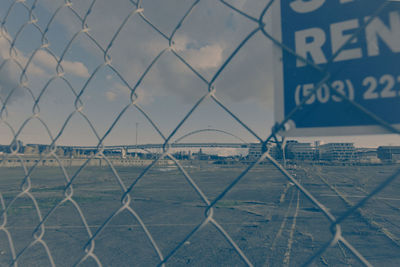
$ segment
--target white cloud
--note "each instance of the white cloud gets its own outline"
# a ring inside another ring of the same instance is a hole
[[[14,50],[12,60],[10,54],[10,44],[9,42],[10,36],[4,32],[1,34],[0,32],[0,62],[1,66],[0,73],[0,97],[4,98],[8,96],[12,91],[11,97],[8,101],[8,104],[15,100],[15,99],[23,94],[23,90],[19,86],[19,80],[22,73],[22,69],[28,61],[28,58],[24,57],[22,53],[17,49]],[[34,64],[31,64],[28,69],[26,73],[36,75],[42,75],[46,72]],[[16,63],[17,61],[21,66]]]
[[[70,61],[64,60],[60,63],[66,73],[72,74],[80,77],[87,78],[89,77],[89,73],[87,68],[82,62],[74,61]],[[54,57],[53,57],[48,53],[43,50],[39,50],[35,56],[35,61],[39,63],[39,64],[48,69],[53,70],[57,67],[57,63]]]
[[[90,76],[87,68],[82,62],[74,61],[64,61],[63,60],[62,65],[65,71],[77,76],[84,77],[82,78],[87,78]]]
[[[131,91],[127,86],[120,84],[122,83],[114,83],[112,87],[118,91],[120,93],[126,95],[124,96],[129,96]]]
[[[145,90],[141,87],[138,87],[135,92],[138,98],[138,103],[142,105],[147,105],[153,102],[154,100],[152,95],[149,90]],[[118,95],[122,95],[125,97],[130,97],[131,93],[131,90],[126,86],[120,83],[114,83],[112,87],[115,89]]]
[[[246,4],[247,0],[235,0],[234,3],[235,6],[240,9],[243,9],[244,5]]]
[[[16,47],[12,53],[12,58],[10,55],[10,45],[9,41],[10,37],[7,33],[0,33],[0,60],[3,61],[11,58],[16,61],[20,63],[22,68],[26,65],[28,61],[28,57],[27,57],[18,49]],[[28,68],[27,71],[28,74],[37,75],[44,75],[46,72],[42,69],[33,63],[31,63]],[[22,71],[20,67],[15,66],[15,68],[10,69],[19,73],[20,75]]]
[[[217,43],[209,45],[199,45],[195,40],[191,40],[185,35],[178,35],[174,40],[174,48],[177,52],[185,54],[185,59],[192,64],[195,68],[202,69],[215,68],[220,66],[222,62],[223,58],[223,53],[224,49],[222,43]]]
[[[24,91],[19,85],[22,72],[29,60],[29,55],[28,55],[19,49],[15,47],[10,55],[10,44],[11,36],[4,31],[0,33],[0,65],[4,63],[0,70],[0,97],[5,98],[13,91],[12,96],[9,101],[10,103],[25,93]],[[43,50],[38,50],[26,70],[28,77],[28,82],[29,84],[37,78],[42,77],[49,74],[49,70],[54,72],[57,65],[56,59]],[[89,77],[89,72],[85,65],[81,62],[75,61],[76,62],[66,60],[62,62],[62,66],[65,72],[77,76],[86,78]]]
[[[154,100],[153,96],[149,90],[145,90],[140,87],[138,87],[135,91],[138,97],[138,103],[140,103],[142,105],[146,105],[151,104]]]
[[[216,71],[250,31],[254,29],[255,25],[225,6],[212,0],[205,0],[200,2],[174,35],[174,49],[207,80],[213,77]],[[225,98],[236,102],[251,99],[257,101],[263,105],[269,105],[271,97],[270,73],[272,62],[272,55],[267,51],[273,46],[265,43],[264,36],[260,38],[251,38],[257,40],[251,45],[251,49],[246,49],[247,43],[216,80],[220,83],[216,90]],[[110,54],[112,58],[112,63],[127,82],[134,85],[158,53],[168,47],[168,41],[148,25],[137,15],[133,15],[125,25],[113,43]],[[204,92],[194,87],[195,76],[184,64],[166,52],[151,69],[143,81],[142,87],[137,92],[142,101],[151,101],[152,97],[162,97],[166,95],[175,94],[178,98],[190,103]],[[127,1],[97,0],[96,4],[88,18],[89,33],[103,48],[107,46],[118,28],[134,6]],[[177,5],[175,0],[143,1],[144,14],[155,26],[163,31],[166,35],[170,34],[190,5]],[[55,17],[67,30],[71,36],[78,31],[80,26],[74,24],[69,11]],[[260,4],[253,7],[253,1],[241,0],[230,0],[229,2],[239,9],[244,9],[248,6],[256,13],[260,13],[260,7],[266,4]],[[84,13],[91,1],[74,1],[74,9]],[[97,50],[92,44],[83,42],[78,44],[89,53]],[[59,5],[51,4],[52,12]],[[53,0],[43,0],[48,3]],[[103,20],[106,15],[108,20]]]
[[[181,52],[187,49],[187,46],[189,42],[189,38],[185,35],[179,35],[174,38],[174,44],[173,46],[176,51]]]
[[[26,73],[35,76],[35,75],[42,76],[48,73],[44,68],[48,70],[55,70],[57,63],[56,59],[48,53],[43,50],[40,50],[36,52],[32,62],[29,65]],[[71,74],[81,77],[85,78],[89,77],[89,73],[87,67],[81,62],[64,60],[61,64],[65,72]],[[1,34],[0,32],[0,60],[4,61],[11,58],[10,55],[10,42],[6,39],[10,39],[9,35],[5,33]],[[29,58],[19,49],[15,48],[15,52],[13,52],[13,59],[20,63],[22,67],[25,67],[28,62]],[[12,70],[15,71],[19,74],[21,73],[21,69],[16,67]]]
[[[115,100],[117,96],[117,95],[116,93],[112,91],[109,91],[105,93],[107,100],[113,102],[111,101],[115,101]]]
[[[192,62],[193,66],[197,68],[202,69],[215,68],[220,66],[222,62],[223,58],[222,56],[223,50],[222,46],[218,44],[214,44],[212,45],[208,45],[204,46],[199,49],[189,49],[188,53],[190,62]]]

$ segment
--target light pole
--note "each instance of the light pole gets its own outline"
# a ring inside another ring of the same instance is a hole
[[[136,124],[136,128],[135,143],[137,147],[138,141],[138,127],[139,123],[138,122],[134,123]]]

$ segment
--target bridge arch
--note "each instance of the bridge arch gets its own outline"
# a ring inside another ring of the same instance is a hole
[[[236,139],[242,142],[242,143],[249,144],[248,142],[234,134],[231,133],[223,130],[210,128],[206,128],[208,129],[202,129],[193,131],[186,134],[182,136],[175,140],[172,144],[176,144],[186,138],[203,132],[217,132],[225,134],[235,138]]]

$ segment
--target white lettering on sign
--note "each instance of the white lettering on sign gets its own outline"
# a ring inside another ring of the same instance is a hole
[[[400,52],[400,17],[398,12],[390,12],[389,17],[390,25],[390,29],[378,18],[373,19],[367,27],[366,30],[367,46],[368,56],[375,56],[379,55],[378,37],[380,37],[393,52]]]
[[[366,87],[365,91],[363,95],[363,99],[369,100],[373,99],[384,98],[392,98],[400,96],[400,92],[399,88],[400,86],[397,86],[396,81],[400,84],[400,74],[397,78],[389,74],[385,74],[378,79],[374,77],[369,76],[364,79],[362,84]]]
[[[400,98],[400,75],[396,76],[389,74],[385,74],[377,78],[372,76],[368,76],[362,79],[362,86],[358,89],[363,92],[362,99],[367,101],[371,100],[387,98]],[[330,102],[342,102],[342,98],[332,92],[327,84],[324,84],[315,91],[315,85],[311,82],[306,84],[300,84],[296,86],[294,96],[296,105],[299,106],[304,98],[308,98],[305,102],[306,105],[311,105],[316,103],[323,104]],[[355,96],[355,91],[353,83],[350,78],[343,80],[338,80],[334,81],[330,84],[332,88],[340,94],[346,96],[349,100],[354,100]]]
[[[345,31],[357,29],[359,27],[359,23],[357,19],[336,23],[330,25],[331,34],[332,40],[331,38],[332,48],[332,54],[334,54],[353,36],[350,34],[344,34]],[[355,48],[351,49],[344,49],[335,57],[334,61],[341,61],[359,58],[363,57],[362,56],[362,52],[361,48]],[[353,38],[351,43],[357,43],[357,38]]]
[[[295,12],[300,13],[308,13],[316,10],[322,6],[325,2],[325,0],[313,0],[309,1],[305,0],[296,0],[292,2],[291,1],[290,6]]]
[[[306,105],[311,105],[315,103],[319,103],[322,104],[327,103],[331,101],[336,102],[341,102],[342,98],[332,93],[328,85],[324,84],[320,87],[314,92],[315,88],[315,84],[309,83],[311,84],[300,84],[296,87],[294,96],[296,105],[299,106],[303,100],[303,99],[308,98],[305,102]],[[355,96],[354,93],[354,87],[352,82],[348,79],[344,80],[345,81],[339,80],[334,81],[331,83],[331,87],[338,92],[353,101]]]
[[[388,14],[389,18],[389,25],[386,25],[379,17],[375,18],[366,26],[364,31],[367,42],[367,50],[365,54],[370,57],[380,55],[380,46],[383,42],[393,53],[400,53],[400,15],[398,11],[393,11]],[[358,19],[349,20],[335,23],[330,25],[329,35],[331,43],[331,56],[341,49],[340,53],[336,57],[333,61],[342,61],[362,58],[363,54],[361,46],[356,47],[359,38],[353,38],[351,42],[354,48],[341,48],[352,36],[356,30],[360,27],[360,23]],[[310,28],[295,32],[295,53],[302,57],[308,59],[317,64],[322,64],[327,63],[327,55],[323,52],[323,47],[326,43],[327,35],[323,29],[319,28]],[[298,59],[296,64],[298,68],[306,65],[304,62]],[[368,20],[367,16],[364,21]]]
[[[293,0],[290,4],[290,8],[291,6],[292,10],[298,13],[307,13],[312,12],[318,9],[323,6],[323,4],[327,1],[325,0]],[[353,0],[339,0],[340,5],[341,4],[344,4],[349,3],[355,1]],[[331,1],[333,0],[329,0]]]
[[[314,63],[319,64],[328,62],[322,49],[322,47],[326,41],[326,37],[325,33],[322,29],[318,28],[312,28],[304,30],[295,32],[295,41],[296,53],[304,58],[306,58],[310,55]],[[297,62],[297,67],[306,66],[305,62],[298,59]]]

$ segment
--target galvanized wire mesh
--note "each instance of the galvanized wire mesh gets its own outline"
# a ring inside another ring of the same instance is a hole
[[[12,131],[13,139],[9,147],[12,152],[4,157],[17,156],[24,173],[19,194],[6,204],[1,194],[2,220],[0,229],[7,237],[12,256],[11,265],[17,266],[19,260],[29,248],[39,244],[45,251],[51,266],[56,265],[45,238],[46,223],[55,211],[66,203],[71,203],[78,213],[87,235],[87,240],[83,247],[83,256],[77,259],[75,266],[92,260],[99,266],[103,266],[95,250],[96,240],[100,233],[107,228],[111,220],[123,212],[128,212],[136,219],[152,246],[158,258],[160,266],[165,266],[168,262],[186,242],[207,225],[212,225],[240,257],[247,266],[254,266],[237,243],[215,218],[217,203],[222,199],[256,166],[267,159],[307,198],[330,220],[331,239],[321,247],[303,265],[309,265],[329,248],[338,245],[343,246],[350,250],[359,261],[367,266],[371,265],[363,255],[346,239],[341,230],[341,224],[391,183],[400,176],[400,168],[339,217],[333,215],[331,211],[325,206],[291,173],[269,154],[268,143],[278,140],[279,131],[283,129],[286,122],[303,107],[308,99],[324,84],[328,84],[332,77],[329,69],[322,69],[317,65],[300,56],[278,41],[266,29],[265,16],[275,1],[267,1],[257,17],[250,15],[224,0],[216,1],[214,5],[222,5],[253,23],[254,27],[210,79],[206,78],[174,48],[174,36],[190,18],[200,1],[193,1],[191,5],[181,17],[171,33],[165,33],[146,17],[146,11],[142,7],[142,1],[130,1],[131,11],[124,19],[106,46],[102,46],[90,33],[90,26],[88,22],[92,9],[96,8],[96,0],[92,0],[86,10],[74,10],[73,1],[67,0],[55,10],[45,28],[41,27],[35,14],[38,0],[32,1],[16,0],[11,2],[5,16],[1,18],[1,37],[6,40],[9,50],[7,57],[1,62],[0,69],[10,62],[18,66],[19,82],[6,96],[1,97],[0,123],[5,125]],[[222,73],[239,52],[256,34],[261,34],[276,46],[291,54],[320,72],[325,76],[308,96],[283,120],[279,122],[272,128],[270,136],[265,139],[261,138],[242,120],[230,110],[216,94],[218,90],[214,85]],[[211,201],[192,178],[180,161],[173,157],[170,148],[171,140],[176,137],[176,133],[206,99],[211,99],[235,120],[265,148],[261,157],[251,164],[226,187],[218,196]],[[138,182],[164,157],[172,160],[205,205],[204,212],[204,219],[170,251],[162,252],[155,238],[135,209],[131,194]],[[152,70],[157,62],[167,53],[171,54],[201,80],[208,90],[192,107],[169,135],[165,135],[140,104],[136,91],[144,79]],[[143,114],[163,140],[163,153],[148,166],[129,184],[124,183],[114,165],[104,153],[104,141],[118,124],[122,116],[133,107]],[[94,232],[89,226],[83,211],[74,196],[74,181],[81,172],[95,158],[100,158],[106,161],[121,189],[120,204]],[[125,78],[113,65],[110,50],[129,21],[132,17],[138,17],[164,39],[168,41],[168,45],[154,58],[134,85],[129,84]],[[130,89],[130,103],[121,109],[115,120],[110,122],[108,129],[103,136],[99,134],[83,110],[85,104],[82,97],[88,86],[101,69],[106,68],[116,74],[122,83]],[[97,140],[97,152],[90,157],[70,176],[56,151],[58,142],[69,122],[74,116],[80,116],[86,120]],[[40,210],[37,200],[32,193],[32,175],[41,159],[54,158],[62,170],[65,180],[63,199],[55,204],[45,214]],[[86,36],[102,55],[102,63],[97,66],[87,79],[83,87],[75,89],[64,75],[63,64],[64,58],[80,35]],[[46,92],[49,83],[56,79],[63,80],[74,95],[74,109],[69,115],[58,132],[54,135],[40,115],[41,98]],[[33,204],[35,213],[39,222],[36,226],[31,238],[23,249],[17,250],[14,245],[13,237],[8,229],[7,218],[10,208],[18,199],[28,197]],[[40,154],[40,159],[32,166],[26,163],[24,156],[19,155],[19,137],[26,125],[33,120],[37,120],[43,125],[51,139],[50,150]],[[66,10],[73,14],[81,24],[80,30],[75,33],[59,57],[50,49],[47,37],[48,30],[52,28],[58,13]],[[50,78],[44,87],[39,89],[39,94],[34,94],[26,74],[36,53],[43,50],[51,55],[57,63],[54,76]],[[14,119],[7,111],[14,93],[22,88],[32,95],[32,114],[28,116],[19,128],[13,128],[10,122]],[[42,44],[33,51],[27,59],[21,60],[15,45],[21,32],[29,26],[35,27],[40,35]],[[364,113],[383,127],[396,134],[400,134],[399,130],[387,123],[384,118],[380,118],[335,88],[329,87],[334,94]],[[8,33],[6,25],[14,8],[23,8],[29,13],[29,19],[23,21],[17,33],[13,37]],[[356,32],[329,60],[330,63],[335,59],[348,43],[358,36]],[[362,27],[366,27],[385,5],[392,1],[382,1],[381,8],[366,21]]]

